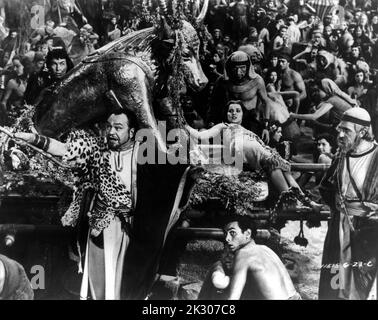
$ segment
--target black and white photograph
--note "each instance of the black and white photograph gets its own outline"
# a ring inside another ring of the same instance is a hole
[[[239,315],[241,310],[237,300],[377,300],[378,252],[378,10],[378,0],[0,0],[0,300],[111,300],[140,301],[136,315],[152,317],[158,315],[172,318],[180,315]]]

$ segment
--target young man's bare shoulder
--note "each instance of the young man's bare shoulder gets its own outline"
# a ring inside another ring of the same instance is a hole
[[[265,88],[265,83],[264,79],[259,75],[257,73],[254,79],[260,86],[264,86]]]
[[[290,69],[290,74],[293,78],[297,79],[298,78],[302,79],[301,75],[300,74],[300,73],[293,69]]]
[[[263,267],[262,260],[263,249],[262,249],[260,245],[252,245],[254,246],[249,246],[241,249],[237,252],[235,256],[236,262],[242,263],[246,267],[250,270],[253,271],[261,271]]]
[[[15,79],[10,79],[8,83],[8,87],[12,89],[17,88],[18,86],[18,85]]]

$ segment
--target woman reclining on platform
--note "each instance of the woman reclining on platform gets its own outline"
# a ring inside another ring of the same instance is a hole
[[[286,191],[291,187],[300,188],[290,172],[290,164],[279,155],[276,151],[265,145],[263,141],[254,133],[246,129],[241,125],[243,118],[244,107],[241,101],[235,100],[229,102],[226,107],[226,112],[225,116],[226,122],[220,123],[207,130],[199,132],[187,125],[186,127],[189,132],[191,137],[199,141],[199,147],[201,150],[201,141],[211,139],[222,138],[221,142],[226,152],[233,154],[235,158],[242,156],[242,162],[248,164],[251,170],[255,170],[264,169],[268,174],[271,181],[276,189],[279,193]]]

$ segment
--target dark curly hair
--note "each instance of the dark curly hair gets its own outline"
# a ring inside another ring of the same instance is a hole
[[[65,59],[67,64],[67,72],[73,68],[74,67],[73,63],[70,58],[66,50],[62,48],[57,48],[49,51],[46,57],[46,66],[49,68],[51,66],[53,59]]]
[[[317,161],[320,155],[318,151],[316,146],[318,141],[323,139],[327,141],[330,144],[331,148],[331,153],[334,154],[336,153],[337,146],[337,142],[335,137],[332,135],[328,133],[322,133],[315,137],[314,153],[313,154],[314,159]]]
[[[240,100],[230,100],[225,106],[223,112],[223,121],[227,122],[227,115],[229,107],[232,104],[237,104],[241,106],[243,112],[243,116],[244,116],[246,109],[244,103]]]
[[[249,229],[251,230],[251,237],[252,239],[256,238],[257,232],[257,226],[254,220],[250,217],[246,215],[240,215],[235,214],[224,217],[223,221],[223,225],[225,226],[233,222],[237,222],[242,232],[244,232]]]

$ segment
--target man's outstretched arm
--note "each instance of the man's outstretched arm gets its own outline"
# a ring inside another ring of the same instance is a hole
[[[304,114],[290,113],[290,117],[295,119],[306,120],[314,121],[318,119],[324,115],[328,112],[333,108],[333,105],[330,103],[324,102],[322,103],[321,103],[317,110],[314,112],[316,113]]]
[[[43,136],[37,135],[33,133],[20,132],[16,132],[18,133],[15,133],[15,138],[20,139],[32,144],[49,153],[55,156],[64,156],[67,151],[67,146],[63,143],[57,140]]]

